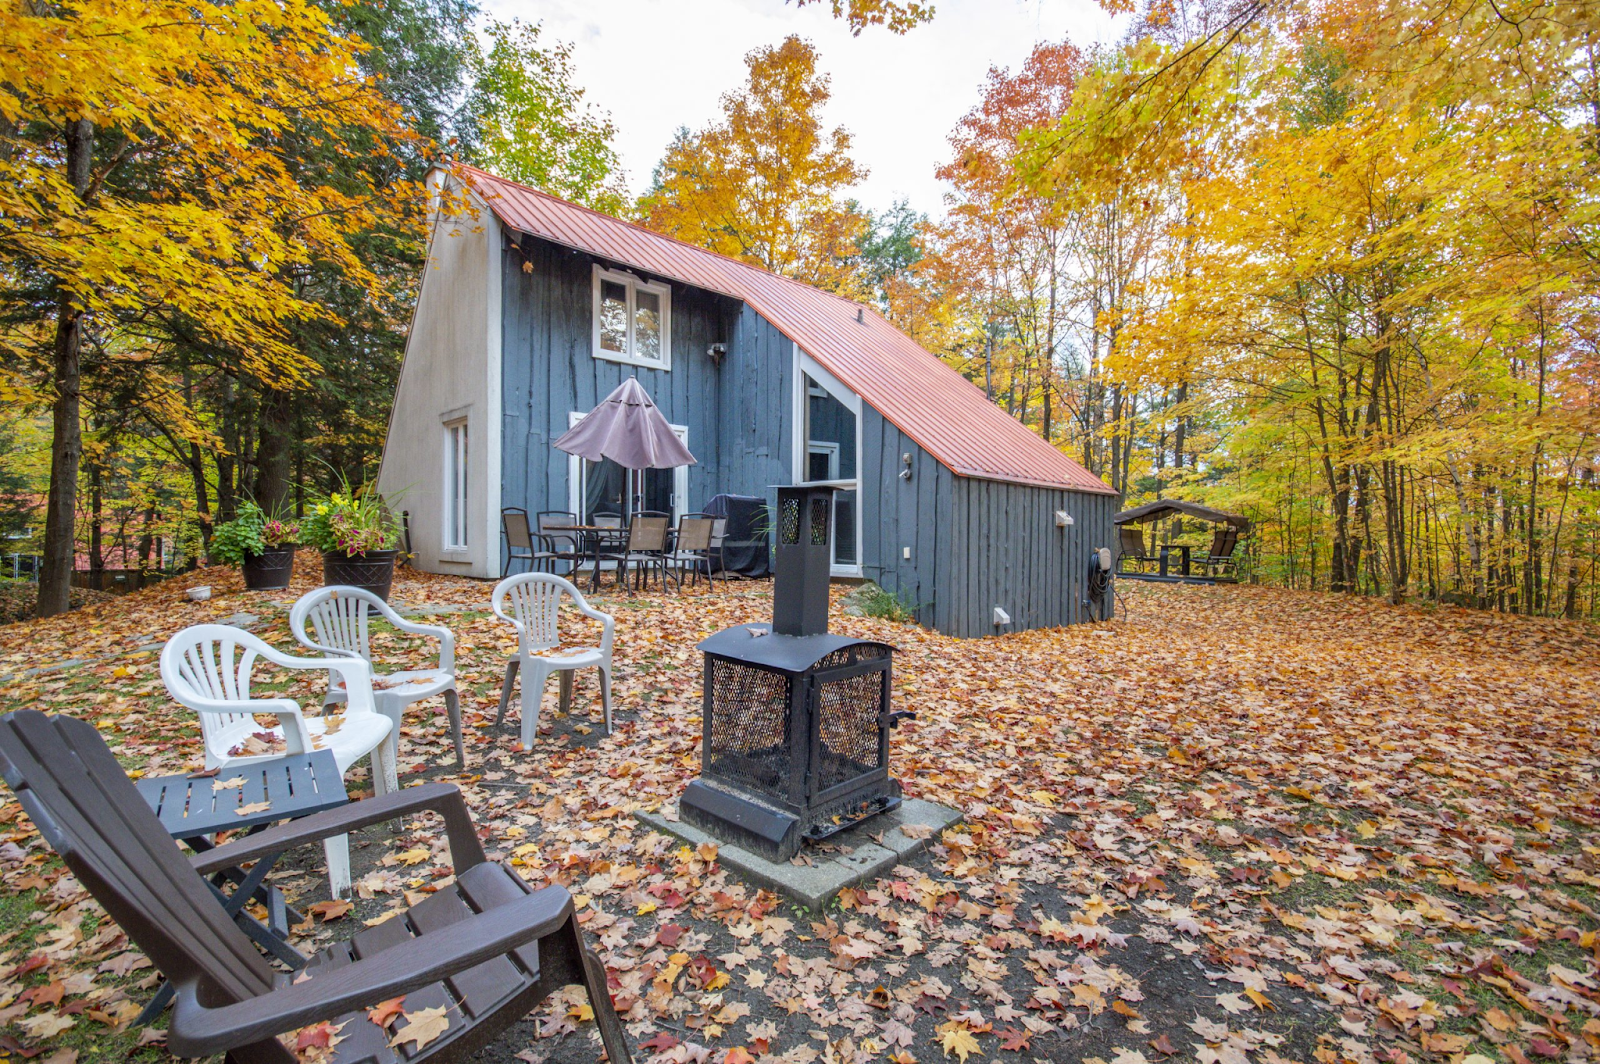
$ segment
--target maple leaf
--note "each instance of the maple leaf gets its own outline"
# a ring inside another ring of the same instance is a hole
[[[406,1021],[406,1026],[398,1029],[388,1044],[391,1048],[407,1042],[414,1042],[414,1051],[419,1051],[445,1033],[449,1027],[446,1007],[440,1006],[402,1014]]]
[[[239,816],[245,816],[267,811],[271,805],[271,801],[261,801],[259,802],[242,804],[234,810],[235,814]]]
[[[329,1049],[341,1040],[339,1033],[343,1029],[343,1024],[336,1026],[329,1022],[325,1021],[302,1029],[296,1034],[295,1049],[300,1052],[309,1049]]]
[[[406,996],[402,995],[379,1003],[368,1010],[367,1016],[371,1022],[381,1027],[388,1027],[403,1011],[402,1006]]]
[[[1248,1003],[1237,993],[1217,994],[1216,1001],[1222,1008],[1231,1014],[1241,1014],[1251,1011],[1252,1005]]]
[[[640,1047],[658,1052],[664,1052],[681,1044],[679,1039],[667,1032],[663,1031],[658,1033],[650,1039],[640,1043]]]
[[[963,1064],[972,1055],[983,1055],[976,1038],[970,1029],[959,1023],[952,1021],[939,1026],[939,1041],[946,1057],[956,1055]]]
[[[316,902],[306,906],[306,910],[318,916],[325,922],[340,919],[352,911],[354,906],[351,901],[344,899],[335,899]]]
[[[1023,1029],[1009,1027],[1000,1029],[995,1032],[1001,1039],[1000,1047],[1004,1050],[1014,1052],[1027,1051],[1033,1033]]]
[[[754,1064],[756,1057],[750,1054],[744,1046],[735,1046],[726,1051],[722,1060],[722,1064]]]

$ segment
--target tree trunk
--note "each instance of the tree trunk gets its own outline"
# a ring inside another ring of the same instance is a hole
[[[270,515],[288,509],[292,493],[291,476],[292,424],[293,417],[290,392],[272,389],[263,396],[257,455],[258,476],[255,491],[255,502]]]
[[[103,505],[103,475],[99,462],[91,461],[89,470],[90,488],[91,523],[89,533],[89,584],[94,590],[103,591],[104,587]]]
[[[64,289],[57,294],[57,317],[53,356],[55,398],[52,405],[51,468],[46,507],[46,523],[36,611],[39,618],[56,615],[70,610],[70,580],[75,561],[75,502],[82,451],[82,430],[80,418],[80,363],[84,312]],[[80,198],[86,194],[90,184],[94,128],[86,118],[69,122],[65,130],[67,178]]]

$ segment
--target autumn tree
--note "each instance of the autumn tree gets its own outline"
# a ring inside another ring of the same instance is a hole
[[[586,103],[571,60],[571,45],[560,43],[547,47],[540,41],[541,27],[514,21],[507,23],[491,21],[486,30],[490,43],[489,51],[475,55],[472,62],[474,83],[467,105],[476,139],[467,156],[489,171],[613,215],[622,212],[625,194],[618,158],[611,142],[615,132],[609,117]]]
[[[904,34],[915,26],[930,20],[934,14],[934,5],[894,0],[793,0],[797,7],[826,3],[830,5],[833,17],[845,20],[855,36],[870,26],[885,26],[891,33]]]
[[[821,113],[831,94],[828,77],[818,71],[815,47],[793,35],[777,46],[754,50],[745,58],[749,79],[745,87],[722,98],[723,119],[704,130],[676,138],[656,171],[655,183],[637,205],[643,222],[655,230],[834,291],[854,294],[860,288],[854,265],[866,219],[842,194],[867,174],[850,159],[851,136],[843,129],[824,130]]]
[[[1104,323],[1118,330],[1118,352],[1106,361],[1108,383],[1145,397],[1107,435],[1143,451],[1121,483],[1136,490],[1170,490],[1248,511],[1257,518],[1257,573],[1306,586],[1452,601],[1524,612],[1572,612],[1595,567],[1600,426],[1593,408],[1594,220],[1596,156],[1595,12],[1583,5],[1499,6],[1460,0],[1426,11],[1406,0],[1372,5],[1151,5],[1126,44],[1094,67],[1059,122],[1023,137],[1027,181],[1070,212],[1134,188],[1119,200],[1155,222],[1147,268]],[[1191,460],[1180,479],[1161,474],[1175,423],[1215,430],[1185,443]]]
[[[359,44],[334,30],[324,11],[303,2],[209,4],[113,3],[58,4],[43,12],[22,6],[0,13],[0,138],[0,260],[6,261],[7,327],[0,337],[6,356],[35,366],[40,390],[52,408],[53,436],[39,611],[44,616],[66,610],[82,440],[84,354],[91,353],[93,374],[114,374],[119,366],[148,365],[174,327],[197,345],[227,354],[237,372],[293,387],[304,383],[315,364],[289,338],[291,324],[337,317],[331,307],[301,297],[296,281],[319,268],[332,267],[368,291],[382,291],[389,283],[369,269],[351,238],[375,230],[388,212],[417,209],[401,188],[384,187],[371,169],[351,168],[332,181],[293,167],[293,154],[271,149],[288,138],[311,138],[324,158],[352,158],[407,136],[396,110],[360,71]],[[149,397],[178,414],[180,382],[151,372]],[[196,443],[212,441],[203,424],[186,417],[179,429]]]

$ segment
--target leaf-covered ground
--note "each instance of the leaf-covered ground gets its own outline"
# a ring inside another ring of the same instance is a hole
[[[1128,588],[1129,620],[967,642],[834,610],[833,629],[896,643],[896,699],[920,715],[895,735],[892,764],[908,793],[959,807],[966,819],[915,862],[815,913],[745,887],[714,860],[641,828],[629,814],[669,803],[698,769],[700,669],[693,643],[720,627],[769,615],[769,584],[679,596],[598,597],[618,617],[617,733],[603,736],[592,676],[581,678],[574,715],[555,720],[552,684],[538,746],[520,751],[514,723],[492,724],[510,632],[487,612],[488,584],[403,573],[394,600],[439,617],[457,631],[470,765],[456,771],[441,713],[417,712],[402,735],[402,779],[459,782],[498,852],[533,882],[562,882],[576,894],[642,1061],[1048,1060],[1258,1062],[1584,1060],[1600,1054],[1596,707],[1600,705],[1600,633],[1588,626],[1254,588]],[[312,585],[307,555],[293,593],[243,593],[233,575],[215,570],[62,618],[0,628],[0,708],[39,707],[92,718],[131,770],[174,774],[200,765],[193,719],[166,699],[153,658],[162,638],[188,623],[251,614],[256,632],[287,648],[284,602]],[[154,976],[73,882],[10,803],[0,811],[0,1050],[47,1060],[165,1059],[158,1032],[126,1028]],[[355,907],[325,905],[296,938],[307,952],[437,887],[449,874],[448,854],[429,821],[355,841]],[[599,1045],[575,995],[520,1023],[483,1056],[490,1061],[593,1061]],[[276,881],[304,906],[326,898],[315,851],[281,865]],[[385,634],[380,653],[393,662],[416,660],[412,645]],[[207,604],[183,601],[181,588],[209,580],[218,592]],[[315,705],[320,679],[290,688]]]

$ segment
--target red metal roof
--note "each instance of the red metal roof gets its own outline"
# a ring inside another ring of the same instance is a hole
[[[950,470],[962,476],[1115,495],[1105,483],[988,400],[983,392],[872,309],[799,282],[566,201],[475,168],[463,167],[475,190],[506,227],[654,274],[742,300]]]

